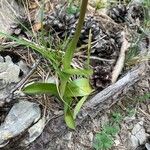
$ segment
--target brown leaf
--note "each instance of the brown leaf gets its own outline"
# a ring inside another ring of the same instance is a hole
[[[34,31],[39,31],[42,27],[42,23],[40,22],[38,22],[34,24],[33,27]]]

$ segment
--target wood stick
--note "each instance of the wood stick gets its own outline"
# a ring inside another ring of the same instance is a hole
[[[126,39],[125,36],[125,32],[124,31],[122,32],[123,40],[122,47],[121,48],[119,57],[112,73],[112,81],[111,79],[112,83],[115,83],[117,81],[118,77],[122,71],[122,70],[124,66],[125,58],[125,54],[130,45]]]

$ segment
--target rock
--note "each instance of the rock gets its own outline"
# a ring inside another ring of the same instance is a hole
[[[147,127],[146,132],[150,134],[150,127]]]
[[[71,140],[72,136],[72,132],[68,132],[63,138],[64,140],[69,141]]]
[[[131,135],[130,139],[131,141],[131,145],[132,143],[131,147],[136,148],[139,146],[138,139],[133,135]]]
[[[143,121],[140,121],[140,122],[136,124],[132,130],[132,134],[134,135],[138,133],[142,128],[143,124]]]
[[[144,0],[132,0],[130,4],[135,4],[140,3],[138,4],[143,4]]]
[[[28,129],[29,137],[28,137],[22,141],[21,146],[27,146],[28,145],[34,141],[40,136],[43,131],[44,128],[46,124],[46,120],[44,116],[42,119],[41,119],[35,124],[30,128]]]
[[[93,138],[94,136],[92,132],[91,131],[88,135],[89,141],[92,142],[93,142]]]
[[[120,140],[120,138],[117,134],[116,137],[114,141],[115,146],[119,146],[121,138]]]
[[[148,143],[146,143],[145,146],[147,149],[148,150],[150,150],[150,144]]]
[[[20,70],[19,66],[13,63],[11,58],[10,56],[6,56],[5,58],[5,62],[0,62],[0,80],[3,80],[6,84],[6,85],[13,82],[14,83],[18,82],[20,80],[19,77]]]
[[[9,51],[0,51],[0,104],[1,108],[2,106],[6,101],[5,99],[9,96],[11,91],[18,82],[27,74],[29,70],[26,64],[22,61],[20,56],[17,54],[13,52]]]
[[[7,34],[11,34],[13,32],[11,28],[11,25],[18,23],[18,19],[22,17],[23,15],[24,17],[24,10],[22,6],[21,6],[14,0],[8,1],[10,0],[2,0],[0,4],[0,25],[1,29],[0,27],[0,32],[7,33]],[[2,37],[0,34],[0,41]]]
[[[123,119],[126,123],[129,123],[133,121],[133,119],[134,121],[136,117],[135,116],[135,115],[131,116],[128,116]]]
[[[13,105],[10,111],[6,117],[5,121],[1,124],[0,129],[0,146],[1,146],[6,142],[22,133],[31,126],[31,124],[36,122],[37,121],[38,121],[41,116],[41,112],[38,104],[26,101],[21,101]]]
[[[140,104],[140,105],[143,111],[147,112],[147,105],[143,103]]]
[[[149,103],[148,108],[149,114],[150,112],[150,105]]]
[[[131,145],[132,143],[131,147],[133,148],[137,148],[138,146],[143,144],[146,140],[147,136],[145,130],[143,126],[144,122],[142,121],[141,121],[137,123],[132,130],[130,135],[130,139],[128,140],[131,140]]]
[[[139,144],[141,145],[142,144],[146,141],[146,136],[145,129],[143,127],[139,132],[138,131],[136,135],[135,135],[138,140],[139,140]]]

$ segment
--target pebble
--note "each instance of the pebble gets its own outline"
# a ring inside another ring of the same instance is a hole
[[[92,142],[93,140],[93,138],[94,136],[92,132],[91,131],[88,135],[89,141]]]
[[[145,146],[147,149],[148,150],[150,150],[150,144],[148,143],[146,143]]]
[[[134,135],[141,130],[143,125],[143,121],[140,121],[140,122],[136,124],[132,130],[132,134]]]
[[[133,135],[132,134],[130,138],[131,142],[133,148],[137,148],[139,146],[138,139]]]
[[[146,140],[146,136],[145,129],[143,127],[139,132],[138,131],[136,135],[135,135],[138,140],[140,145],[144,143]]]
[[[3,145],[4,142],[8,141],[12,138],[16,137],[17,136],[23,132],[30,127],[32,123],[36,122],[41,116],[41,111],[38,104],[26,101],[21,101],[17,103],[16,103],[11,109],[5,119],[3,124],[1,124],[0,129],[0,146]]]

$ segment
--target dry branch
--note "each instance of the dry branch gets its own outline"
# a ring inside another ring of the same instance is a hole
[[[134,83],[141,79],[145,74],[147,68],[145,63],[143,63],[138,66],[134,68],[130,71],[122,78],[115,83],[116,84],[111,85],[105,89],[101,92],[94,96],[93,98],[86,102],[82,110],[81,111],[79,118],[83,118],[81,119],[82,121],[84,117],[85,119],[87,115],[93,118],[94,117],[95,117],[97,113],[104,109],[108,108],[113,104],[119,100],[121,95],[126,94],[126,93],[129,89],[130,86],[134,85]]]
[[[127,40],[125,34],[124,30],[122,33],[122,37],[123,41],[122,46],[121,48],[119,57],[112,73],[112,83],[115,83],[117,81],[118,77],[120,74],[124,66],[125,56],[125,54],[130,45]]]

